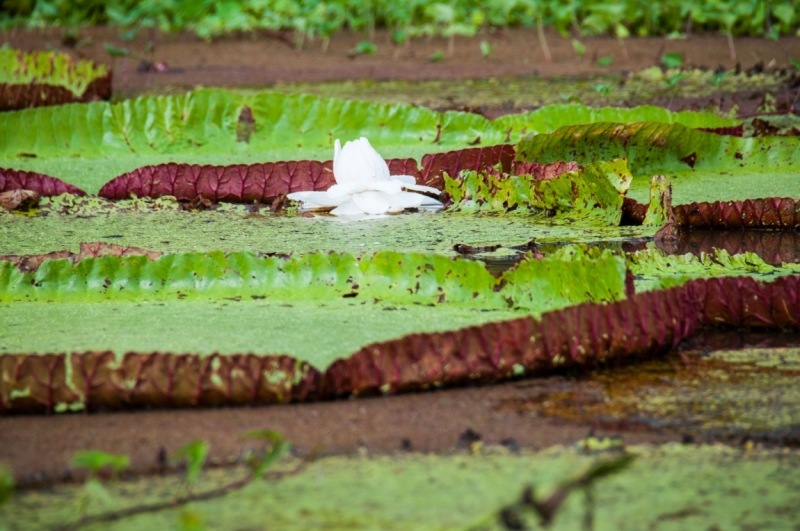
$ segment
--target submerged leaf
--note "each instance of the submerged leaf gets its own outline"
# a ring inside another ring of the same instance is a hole
[[[566,219],[599,226],[616,226],[620,224],[624,195],[630,184],[631,178],[624,159],[588,164],[574,170],[541,178],[531,175],[495,175],[473,172],[463,172],[455,180],[445,176],[445,190],[453,200],[449,210],[468,212],[509,212],[543,214],[555,219]]]

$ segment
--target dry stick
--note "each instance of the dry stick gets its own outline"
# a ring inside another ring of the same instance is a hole
[[[220,497],[241,489],[251,483],[256,479],[252,474],[219,488],[198,494],[189,494],[169,501],[147,505],[136,506],[121,510],[83,518],[77,522],[54,528],[54,531],[73,531],[90,524],[116,521],[134,515],[157,512],[162,510],[171,509],[195,502],[204,501]],[[298,474],[304,470],[308,463],[314,460],[317,454],[316,449],[304,457],[295,468],[285,472],[266,473],[264,477],[270,479],[280,479]]]
[[[548,46],[544,32],[543,25],[543,21],[540,15],[537,20],[537,32],[540,43],[542,47],[543,53],[547,62],[552,62],[552,56]]]
[[[732,32],[730,28],[728,28],[726,33],[731,57],[732,60],[735,61],[737,60],[737,56],[734,44]]]

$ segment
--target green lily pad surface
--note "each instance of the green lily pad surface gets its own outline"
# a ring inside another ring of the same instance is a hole
[[[263,300],[220,300],[116,302],[74,302],[58,303],[36,302],[0,305],[0,354],[19,352],[38,354],[111,350],[120,356],[126,352],[169,352],[207,355],[217,353],[289,354],[324,371],[334,360],[347,356],[372,343],[396,339],[412,333],[444,331],[518,317],[520,312],[508,309],[487,309],[452,306],[431,306],[340,298],[319,302],[304,300],[283,301]],[[46,334],[41,333],[43,323],[50,323]]]
[[[503,448],[474,455],[459,454],[450,456],[406,454],[361,458],[329,457],[313,462],[300,474],[273,481],[258,481],[223,497],[110,522],[85,526],[86,530],[186,529],[180,522],[200,522],[207,529],[259,529],[302,530],[313,529],[340,530],[365,529],[424,530],[502,530],[499,509],[518,500],[524,487],[534,485],[536,495],[545,497],[558,486],[584,472],[590,465],[610,459],[613,455],[585,453],[575,448],[556,447],[537,453],[525,451],[513,455]],[[790,529],[800,516],[796,498],[800,483],[794,471],[800,462],[796,452],[754,450],[749,452],[721,446],[668,445],[664,446],[635,446],[627,449],[637,457],[628,469],[600,481],[594,492],[594,530],[635,531],[646,529],[735,529],[741,526],[765,529]],[[35,491],[17,494],[1,513],[10,531],[47,529],[77,520],[79,499],[84,496],[81,485],[55,486],[47,496]],[[157,476],[107,483],[108,499],[90,498],[86,506],[89,515],[165,500],[180,490],[180,478]],[[580,530],[585,517],[584,495],[574,492],[556,514],[551,530]],[[243,477],[245,470],[230,469],[204,472],[194,492],[203,492]],[[537,525],[534,518],[525,518],[532,525]]]
[[[703,253],[700,257],[690,254],[669,256],[655,249],[627,254],[626,259],[631,272],[635,275],[637,291],[641,291],[677,285],[694,278],[707,278],[723,276],[752,276],[766,282],[785,275],[800,274],[800,264],[784,264],[777,266],[768,264],[756,254],[749,252],[733,255],[724,250],[717,250],[712,254]]]
[[[250,253],[166,255],[153,261],[144,256],[88,258],[74,265],[68,260],[46,260],[35,272],[23,273],[6,261],[0,270],[0,299],[37,302],[0,306],[0,314],[5,314],[0,332],[4,352],[39,352],[97,350],[170,352],[288,354],[324,368],[336,358],[345,356],[370,343],[402,337],[413,332],[446,330],[560,308],[584,301],[610,301],[624,299],[625,261],[607,252],[593,258],[564,252],[550,258],[523,261],[499,278],[494,278],[480,261],[452,260],[442,256],[383,252],[357,260],[350,255],[310,254],[294,258],[260,258]],[[35,329],[48,322],[59,322],[49,335],[37,334]]]
[[[204,164],[227,164],[290,160],[328,160],[332,158],[334,140],[366,136],[385,158],[420,158],[425,154],[478,145],[492,145],[517,141],[525,134],[532,132],[547,133],[565,125],[608,120],[650,120],[685,124],[690,127],[725,127],[732,122],[707,113],[671,113],[655,107],[593,109],[577,105],[557,105],[522,115],[509,115],[493,121],[471,113],[449,111],[444,113],[405,104],[391,105],[320,98],[306,95],[288,95],[271,92],[246,95],[220,90],[204,89],[177,96],[143,97],[118,103],[97,102],[11,112],[0,115],[0,166],[43,173],[56,177],[94,193],[106,182],[123,173],[145,165],[172,162]],[[246,107],[254,120],[252,130],[243,135],[238,121]]]

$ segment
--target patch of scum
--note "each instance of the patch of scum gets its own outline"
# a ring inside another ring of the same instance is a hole
[[[503,113],[529,110],[550,104],[577,102],[592,106],[631,106],[674,97],[687,98],[715,97],[724,94],[761,90],[777,90],[787,79],[780,73],[745,74],[729,73],[718,87],[714,82],[716,74],[711,71],[691,70],[684,72],[674,69],[663,72],[656,66],[628,76],[616,74],[596,75],[589,78],[575,78],[530,76],[466,80],[460,83],[439,80],[411,81],[382,81],[368,80],[316,83],[276,84],[274,90],[289,94],[312,94],[327,97],[364,100],[379,103],[409,103],[437,109],[481,108],[498,109]],[[161,87],[157,91],[169,94],[177,92],[169,87]],[[685,74],[675,84],[667,82],[680,74]],[[239,90],[245,94],[255,91]]]
[[[538,242],[573,242],[620,241],[653,236],[656,229],[649,227],[626,227],[590,228],[546,224],[540,219],[511,216],[440,215],[433,213],[406,214],[379,219],[352,222],[331,217],[310,219],[305,217],[217,212],[179,212],[160,210],[146,214],[132,213],[102,213],[90,217],[55,215],[29,217],[0,213],[0,255],[17,255],[40,254],[67,248],[77,253],[81,242],[101,241],[168,253],[222,251],[230,252],[241,251],[266,252],[283,254],[325,251],[349,252],[356,255],[386,249],[402,252],[427,252],[455,256],[454,244],[482,247],[500,244],[506,249],[517,246],[524,246],[534,239]]]
[[[800,375],[800,348],[792,347],[728,349],[707,351],[689,346],[683,352],[659,359],[645,361],[612,370],[599,370],[576,380],[565,379],[559,383],[531,382],[529,399],[510,399],[498,407],[502,410],[511,410],[530,415],[594,422],[616,426],[627,425],[713,434],[722,437],[757,437],[786,430],[795,431],[800,427],[800,393],[797,386]]]
[[[171,529],[188,515],[210,529],[261,529],[266,521],[273,528],[290,531],[305,529],[484,530],[502,530],[496,511],[518,498],[524,486],[532,484],[539,495],[546,495],[557,485],[578,475],[591,464],[607,458],[620,448],[611,445],[609,452],[588,452],[580,447],[553,447],[536,453],[525,449],[513,454],[503,447],[481,447],[474,454],[426,455],[409,453],[366,457],[325,457],[314,462],[302,473],[276,481],[257,482],[227,496],[108,523],[84,527],[88,530],[138,531],[146,529]],[[642,529],[789,528],[800,516],[798,503],[800,456],[797,452],[754,449],[746,451],[726,447],[669,444],[661,446],[633,446],[626,449],[638,457],[629,469],[601,481],[601,488],[595,489],[594,530],[637,531]],[[80,485],[61,485],[45,490],[30,490],[16,495],[1,511],[9,531],[46,529],[77,519],[77,505],[84,491]],[[106,483],[112,500],[104,504],[91,498],[87,506],[87,515],[170,499],[181,487],[181,476],[169,475]],[[581,494],[573,494],[557,514],[551,530],[564,531],[581,528],[585,508]],[[244,477],[244,467],[203,471],[193,491],[201,493]],[[286,470],[297,461],[286,457],[277,467]]]

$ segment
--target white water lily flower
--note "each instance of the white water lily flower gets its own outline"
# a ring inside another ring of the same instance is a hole
[[[332,214],[342,216],[374,215],[401,212],[405,209],[423,206],[441,206],[440,202],[427,196],[406,190],[424,191],[439,194],[440,190],[430,187],[417,185],[413,176],[403,175],[391,175],[387,164],[364,136],[357,140],[346,142],[342,149],[339,139],[335,141],[333,172],[336,183],[325,192],[296,192],[286,195],[290,199],[303,202],[303,207],[309,209],[325,209],[333,207]]]

